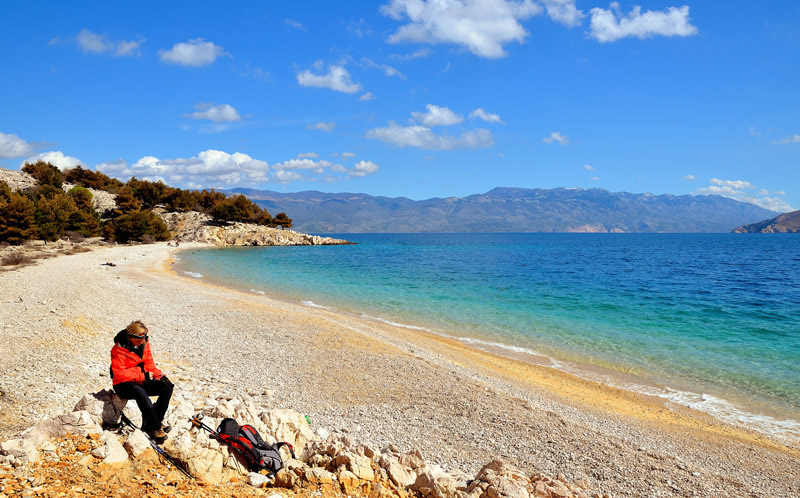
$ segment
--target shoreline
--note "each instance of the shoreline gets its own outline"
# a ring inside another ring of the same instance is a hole
[[[705,393],[673,388],[655,381],[623,373],[610,368],[580,363],[547,356],[525,347],[493,342],[467,335],[458,335],[457,331],[432,329],[428,327],[395,321],[391,318],[385,318],[371,315],[357,309],[343,309],[304,299],[264,290],[246,289],[247,285],[238,285],[234,282],[219,281],[189,270],[180,259],[181,250],[173,256],[173,262],[166,266],[178,277],[293,305],[322,310],[364,320],[453,340],[473,349],[555,370],[587,381],[633,393],[655,400],[667,408],[679,411],[692,411],[720,422],[747,431],[751,431],[794,449],[800,449],[800,420],[781,418],[748,410],[723,398]],[[225,249],[224,247],[199,247],[185,249]]]
[[[150,328],[156,362],[169,374],[172,366],[231,381],[231,389],[308,415],[315,426],[380,448],[392,444],[405,450],[418,449],[432,462],[449,469],[475,470],[494,457],[503,457],[522,469],[586,480],[591,487],[618,496],[681,496],[686,489],[700,496],[739,495],[744,492],[758,496],[799,496],[800,451],[759,435],[724,424],[695,412],[677,413],[648,398],[546,368],[484,352],[453,339],[281,301],[175,275],[168,261],[176,251],[163,245],[106,248],[51,260],[0,275],[0,287],[13,290],[0,299],[0,316],[4,337],[0,347],[0,366],[7,375],[0,382],[0,437],[4,438],[52,414],[68,411],[81,395],[108,387],[108,356],[113,335],[133,319],[142,319]],[[174,379],[178,389],[192,389],[192,375]],[[109,259],[118,265],[112,268],[100,265]]]

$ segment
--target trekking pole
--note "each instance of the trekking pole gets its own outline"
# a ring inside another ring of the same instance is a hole
[[[159,455],[164,457],[167,462],[177,469],[187,477],[191,479],[195,479],[195,477],[178,462],[175,458],[170,455],[157,444],[150,435],[143,431],[142,431],[145,435],[153,448]],[[122,423],[130,427],[135,430],[141,430],[122,412],[120,412]]]
[[[195,427],[199,427],[209,432],[211,436],[215,438],[219,438],[219,433],[205,424],[202,420],[203,420],[204,416],[202,413],[198,413],[198,414],[191,417],[190,421]]]

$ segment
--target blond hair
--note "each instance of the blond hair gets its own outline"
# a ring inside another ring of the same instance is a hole
[[[146,334],[148,330],[141,320],[137,320],[132,322],[126,327],[126,331],[128,335],[141,335]]]

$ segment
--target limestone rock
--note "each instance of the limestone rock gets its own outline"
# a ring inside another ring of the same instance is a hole
[[[328,245],[349,244],[343,240],[304,234],[290,230],[285,230],[263,226],[236,222],[225,226],[214,224],[210,216],[198,212],[176,213],[171,213],[155,210],[165,222],[175,238],[181,241],[192,242],[210,243],[220,245],[253,246],[321,245]]]
[[[435,498],[452,498],[455,494],[457,489],[456,482],[453,478],[436,465],[427,465],[420,470],[415,481],[410,487],[410,489],[417,492],[424,497],[429,496]]]
[[[274,441],[285,441],[291,444],[294,448],[302,450],[308,441],[312,440],[315,436],[306,419],[299,413],[290,409],[274,409],[261,414],[261,419]]]
[[[120,414],[127,404],[128,400],[121,398],[111,390],[102,390],[98,392],[86,394],[75,406],[73,411],[84,411],[88,412],[96,423],[101,425],[108,424],[116,424],[119,420]]]
[[[411,468],[398,462],[391,462],[385,468],[390,479],[399,487],[404,488],[411,485],[416,481],[417,475]]]
[[[0,443],[0,453],[14,457],[13,463],[20,464],[35,463],[39,457],[39,453],[34,442],[29,439],[13,439]]]
[[[258,488],[264,487],[270,480],[270,478],[264,475],[254,472],[250,472],[248,475],[248,485]]]
[[[303,475],[304,479],[310,483],[314,484],[323,485],[329,485],[333,483],[335,478],[334,474],[323,469],[318,468],[314,467],[305,467]]]
[[[113,433],[106,431],[104,431],[101,437],[102,446],[99,447],[92,451],[92,455],[98,458],[102,459],[103,463],[110,464],[115,464],[123,462],[128,459],[128,453]]]
[[[365,456],[344,452],[337,455],[333,463],[336,468],[343,466],[360,479],[368,481],[371,481],[375,479],[375,474],[371,464],[371,460]]]
[[[197,478],[209,484],[216,484],[220,483],[222,479],[223,459],[223,454],[208,448],[199,448],[196,452],[188,461],[189,471]]]
[[[80,435],[87,435],[93,433],[101,433],[102,429],[93,419],[90,413],[86,411],[76,411],[46,420],[40,424],[23,433],[23,437],[30,440],[37,445],[53,437],[63,436],[67,434]]]
[[[136,457],[151,447],[150,442],[142,431],[136,430],[128,437],[124,445],[124,447],[131,456]]]

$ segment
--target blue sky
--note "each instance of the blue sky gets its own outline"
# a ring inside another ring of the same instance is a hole
[[[285,191],[347,191],[418,199],[479,194],[497,186],[537,188],[576,187],[659,194],[718,193],[783,212],[800,208],[800,5],[797,1],[618,2],[573,0],[386,0],[382,2],[0,2],[0,50],[1,58],[0,166],[14,169],[40,157],[66,168],[78,163],[124,180],[133,175],[183,187],[247,187]]]

